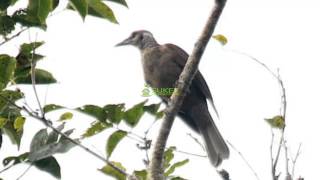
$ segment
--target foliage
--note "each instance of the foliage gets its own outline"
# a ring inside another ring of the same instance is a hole
[[[21,105],[20,100],[24,98],[24,93],[19,89],[11,90],[15,85],[20,84],[35,85],[56,83],[57,81],[53,74],[44,69],[37,68],[37,63],[41,60],[45,59],[45,55],[37,53],[45,43],[44,41],[36,41],[22,43],[17,54],[0,54],[0,147],[2,147],[2,136],[6,134],[19,149],[22,140],[24,129],[24,125],[29,119],[26,113],[30,116],[35,117],[46,123],[52,124],[44,118],[46,114],[59,110],[64,110],[56,122],[61,124],[50,131],[41,128],[32,138],[29,151],[16,156],[9,156],[3,160],[3,166],[8,169],[13,166],[23,163],[27,163],[36,167],[40,170],[50,174],[57,179],[61,179],[61,168],[55,156],[58,153],[66,153],[83,139],[94,136],[107,129],[112,129],[113,133],[106,139],[106,155],[109,159],[123,138],[126,138],[131,132],[115,128],[122,122],[132,128],[136,127],[143,115],[147,112],[159,118],[162,114],[159,110],[160,104],[152,104],[146,105],[146,100],[132,107],[127,109],[124,104],[109,104],[102,106],[88,104],[75,109],[76,111],[86,114],[95,119],[80,138],[71,138],[74,129],[64,130],[66,122],[72,120],[74,116],[73,112],[65,111],[66,107],[62,105],[54,104],[48,104],[41,108],[44,114],[31,110]],[[55,9],[61,5],[59,0],[29,0],[27,6],[17,9],[14,4],[19,0],[4,0],[0,2],[0,35],[3,39],[0,43],[1,49],[9,41],[14,38],[18,38],[26,29],[33,28],[37,28],[41,31],[45,31],[48,25],[47,20]],[[113,11],[104,0],[68,0],[67,10],[72,10],[77,12],[83,20],[89,15],[105,19],[113,23],[118,23]],[[118,179],[125,179],[125,176],[116,170],[109,164],[99,170]],[[107,0],[119,4],[127,7],[126,0]],[[121,169],[126,170],[120,162],[112,162],[113,165]],[[142,172],[137,172],[141,177]]]
[[[274,118],[269,118],[265,119],[268,124],[273,128],[282,129],[285,127],[285,121],[283,117],[284,116],[278,115],[276,116],[272,117]]]

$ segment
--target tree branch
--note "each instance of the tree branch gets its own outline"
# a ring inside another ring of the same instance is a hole
[[[238,154],[246,164],[252,172],[256,178],[257,180],[261,180],[260,179],[258,175],[254,169],[250,164],[246,158],[244,156],[233,144],[228,141],[226,141],[232,149],[238,153]]]
[[[28,29],[30,28],[25,28],[23,29],[17,33],[8,38],[7,38],[3,41],[0,43],[0,47],[5,44],[9,42],[11,40],[17,37],[22,33]]]
[[[292,159],[292,171],[291,172],[292,178],[294,178],[295,168],[296,163],[301,152],[301,145],[303,144],[300,143],[296,154],[294,159]]]
[[[231,52],[237,53],[248,57],[260,65],[272,75],[277,81],[280,87],[281,91],[281,98],[280,113],[285,123],[286,121],[287,100],[286,98],[286,90],[278,69],[277,73],[271,70],[268,66],[258,59],[254,57],[249,54],[239,51],[235,50],[231,50]],[[272,135],[270,147],[271,165],[272,180],[278,180],[279,177],[280,176],[276,174],[276,169],[280,155],[285,139],[284,132],[285,134],[285,126],[280,130],[281,135],[280,136],[279,145],[278,145],[276,153],[275,158],[273,158],[273,154],[274,134],[271,128],[271,135]]]
[[[153,152],[148,175],[150,180],[161,180],[165,179],[163,173],[163,157],[166,144],[174,119],[182,104],[184,98],[193,78],[198,70],[198,65],[208,42],[210,39],[213,33],[226,2],[226,0],[215,0],[215,5],[209,17],[202,33],[195,45],[192,54],[190,55],[182,73],[181,74],[178,81],[177,86],[165,111],[164,119],[158,136],[156,142]]]

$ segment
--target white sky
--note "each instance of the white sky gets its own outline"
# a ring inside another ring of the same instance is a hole
[[[200,69],[204,75],[212,91],[221,119],[216,121],[224,137],[234,145],[247,159],[261,179],[270,179],[270,160],[269,155],[270,129],[263,119],[279,114],[280,94],[278,84],[265,70],[248,58],[231,52],[232,49],[245,52],[259,59],[275,70],[279,67],[287,92],[288,108],[286,137],[288,141],[289,151],[293,156],[302,141],[302,152],[296,166],[296,174],[301,175],[307,179],[319,179],[317,164],[320,160],[320,148],[317,138],[320,134],[319,112],[320,90],[318,79],[320,74],[318,61],[319,57],[320,27],[317,20],[320,15],[319,2],[315,0],[298,1],[294,0],[251,0],[235,1],[229,0],[214,34],[224,34],[230,42],[224,47],[213,41],[210,42],[200,65]],[[175,43],[190,53],[204,25],[214,1],[178,0],[128,0],[129,9],[110,3],[121,25],[115,25],[101,19],[88,17],[84,24],[78,15],[70,11],[63,11],[49,18],[47,32],[38,32],[34,29],[29,32],[31,39],[43,40],[47,42],[40,51],[48,57],[38,65],[51,71],[58,78],[59,84],[39,88],[41,98],[43,99],[48,88],[46,103],[55,103],[73,107],[89,104],[127,103],[127,107],[144,100],[140,93],[144,86],[139,52],[133,47],[114,48],[114,45],[128,36],[133,30],[144,29],[151,31],[160,43]],[[62,168],[62,179],[108,179],[97,171],[103,164],[91,156],[78,149],[74,149],[67,155],[56,155]],[[175,173],[191,180],[206,179],[218,179],[215,170],[206,159],[192,157],[177,153],[176,160],[191,159],[190,163]],[[124,140],[112,160],[121,161],[130,171],[134,168],[139,169],[143,167],[141,160],[143,153],[136,150],[134,141]],[[169,140],[169,145],[174,145],[181,150],[202,154],[202,150],[185,134],[192,132],[177,119]],[[221,167],[229,171],[232,179],[256,179],[236,152],[231,149],[230,159],[224,162]],[[103,154],[108,131],[84,143],[99,153]],[[27,151],[30,138],[41,124],[29,119],[22,145],[22,152]],[[82,115],[76,115],[70,126],[79,129],[79,134],[93,120]],[[24,176],[23,180],[40,179],[53,179],[48,175],[32,169]],[[6,179],[14,179],[23,172],[26,166],[18,166],[0,176]],[[13,41],[8,44],[13,54],[18,50],[20,41]],[[6,151],[3,146],[0,158],[17,153],[14,149]],[[152,97],[149,103],[158,103],[159,99]],[[29,92],[28,99],[33,102],[34,96]],[[143,122],[147,122],[152,118],[146,115]],[[28,92],[31,87],[22,87]],[[24,38],[28,42],[28,32]],[[60,116],[53,113],[52,118]],[[7,52],[0,48],[0,53]],[[148,122],[141,125],[146,127]],[[157,133],[155,128],[153,135]]]

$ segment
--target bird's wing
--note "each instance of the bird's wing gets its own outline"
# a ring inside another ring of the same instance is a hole
[[[217,110],[213,102],[213,99],[211,93],[207,84],[204,78],[200,72],[201,71],[198,71],[194,78],[193,82],[192,82],[195,86],[197,90],[209,100],[217,116],[219,117],[218,111]],[[173,49],[174,52],[178,53],[178,55],[182,58],[176,58],[174,59],[175,63],[183,69],[186,63],[189,56],[184,50],[177,46],[173,44],[167,44],[164,46],[166,46],[171,49]]]

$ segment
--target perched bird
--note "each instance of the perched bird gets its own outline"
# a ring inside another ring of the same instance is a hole
[[[146,83],[153,88],[174,88],[177,81],[188,59],[188,54],[181,48],[173,44],[166,44],[162,45],[158,44],[153,35],[149,31],[143,30],[132,32],[129,38],[128,38],[116,45],[117,46],[132,45],[138,48],[141,53],[144,76]],[[209,112],[206,99],[210,101],[214,108],[212,96],[204,78],[198,70],[192,82],[189,90],[178,113],[178,114],[186,124],[203,137],[208,156],[212,164],[216,167],[220,165],[223,159],[227,159],[229,156],[229,149],[216,126]],[[166,104],[170,99],[170,95],[161,95],[159,96]]]

